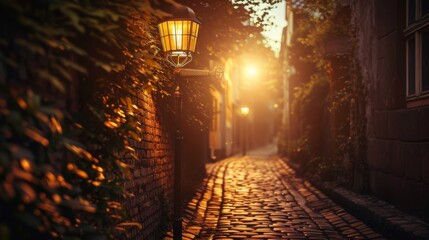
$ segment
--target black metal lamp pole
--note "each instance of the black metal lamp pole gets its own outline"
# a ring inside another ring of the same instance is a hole
[[[200,22],[196,17],[195,12],[190,8],[186,6],[178,4],[166,4],[163,10],[173,15],[162,19],[158,26],[161,39],[162,48],[165,54],[165,60],[175,68],[174,74],[177,82],[177,87],[174,93],[176,114],[175,119],[176,123],[175,128],[176,131],[174,151],[174,179],[173,226],[173,240],[182,240],[182,220],[181,215],[182,201],[181,166],[181,148],[183,136],[182,135],[181,117],[182,113],[182,102],[180,84],[180,74],[181,68],[192,61],[192,54],[195,50],[198,34]]]
[[[245,115],[242,116],[243,122],[243,135],[242,133],[243,137],[242,137],[243,139],[243,156],[247,155],[246,154],[246,133],[247,123],[247,119]]]
[[[207,70],[191,69],[183,69],[185,65],[192,61],[192,54],[195,50],[200,22],[196,17],[194,11],[190,8],[186,6],[178,4],[169,4],[170,9],[165,12],[170,12],[172,16],[163,19],[158,25],[163,50],[166,56],[165,60],[175,68],[174,73],[177,83],[177,87],[174,94],[175,99],[176,123],[175,129],[176,131],[174,151],[174,185],[173,228],[173,240],[182,240],[182,219],[181,214],[182,208],[181,164],[181,147],[183,138],[181,122],[182,114],[182,99],[180,90],[181,77],[195,77],[214,76],[220,80],[224,72],[220,69],[216,69],[212,72]]]
[[[242,119],[242,123],[243,127],[242,127],[243,151],[243,156],[247,155],[246,154],[246,143],[247,125],[247,117],[249,113],[249,108],[245,106],[244,106],[240,108],[240,112]]]
[[[182,240],[182,223],[181,210],[182,202],[181,169],[181,147],[183,138],[182,131],[181,120],[182,116],[182,98],[180,90],[180,86],[179,82],[174,94],[175,100],[175,105],[176,117],[175,115],[176,124],[175,128],[176,132],[175,140],[174,173],[174,211],[173,215],[174,220],[173,225],[173,240]]]
[[[222,79],[223,75],[223,70],[218,68],[214,69],[213,71],[196,69],[175,68],[174,73],[177,82],[177,86],[174,93],[175,101],[175,108],[176,114],[175,119],[176,123],[175,128],[176,132],[175,141],[174,171],[174,191],[173,232],[173,240],[182,240],[182,218],[181,214],[182,210],[182,197],[181,174],[181,150],[183,137],[182,126],[181,124],[182,120],[182,98],[181,87],[182,77],[192,78],[199,77],[213,77],[218,80]]]

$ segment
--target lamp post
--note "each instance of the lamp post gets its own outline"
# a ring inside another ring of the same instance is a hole
[[[215,69],[214,71],[194,69],[188,69],[182,68],[187,64],[192,61],[192,53],[195,52],[200,23],[192,9],[186,6],[178,4],[171,5],[170,13],[173,17],[164,18],[158,25],[163,51],[165,55],[165,60],[174,67],[174,73],[177,86],[174,93],[175,100],[176,122],[175,128],[176,130],[175,138],[174,165],[174,195],[173,228],[173,240],[182,240],[182,220],[181,216],[182,200],[181,177],[181,147],[183,138],[182,133],[181,119],[182,112],[181,77],[196,77],[213,76],[217,78],[222,78],[224,72],[220,69]]]
[[[240,113],[243,119],[243,132],[242,137],[243,141],[243,156],[247,155],[246,154],[246,139],[247,117],[248,115],[250,110],[249,107],[245,106],[244,106],[240,108]]]

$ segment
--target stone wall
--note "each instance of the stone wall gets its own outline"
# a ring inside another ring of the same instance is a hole
[[[132,193],[136,196],[128,200],[123,204],[132,221],[142,224],[143,229],[132,228],[128,235],[127,239],[160,239],[160,235],[165,231],[170,219],[170,215],[172,208],[173,198],[173,172],[174,168],[173,159],[173,142],[172,133],[166,128],[167,124],[157,111],[154,100],[150,94],[145,93],[141,93],[133,99],[133,103],[142,109],[138,117],[144,132],[141,142],[133,141],[132,146],[136,151],[139,160],[130,159],[127,161],[131,166],[131,177],[130,181],[124,183],[127,191]]]
[[[403,31],[405,27],[406,6],[405,1],[397,0],[360,0],[352,2],[352,12],[358,44],[357,55],[361,66],[363,79],[368,90],[367,109],[367,126],[368,150],[367,154],[370,173],[369,187],[372,193],[405,209],[424,215],[429,216],[429,105],[416,108],[406,108],[406,49]]]

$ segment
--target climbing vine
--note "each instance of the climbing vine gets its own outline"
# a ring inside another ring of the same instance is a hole
[[[163,63],[157,36],[156,21],[168,14],[158,9],[165,4],[175,4],[174,0],[156,1],[88,1],[84,0],[14,1],[0,0],[0,217],[0,239],[118,239],[131,228],[143,228],[139,223],[129,222],[121,203],[124,199],[134,197],[123,188],[123,181],[131,176],[129,164],[138,159],[133,144],[141,140],[144,130],[137,118],[145,114],[137,103],[142,93],[154,96],[159,109],[171,115],[171,94],[175,87],[171,75],[172,69]],[[241,7],[236,8],[228,1],[229,5],[218,6],[228,17],[235,25],[222,33],[223,25],[218,28],[217,43],[223,53],[240,52],[241,44],[231,45],[223,39],[235,39],[244,28],[242,22],[250,15]],[[188,116],[202,126],[209,117],[203,102],[193,101],[206,93],[205,83],[189,84],[188,94],[195,97],[189,101],[197,108]],[[208,43],[202,51],[204,56],[211,56],[214,52]],[[209,4],[197,2],[202,9]],[[242,34],[240,40],[245,40],[249,35]]]
[[[366,122],[365,115],[365,89],[362,83],[354,53],[354,32],[350,20],[344,12],[346,7],[336,1],[330,0],[320,0],[316,1],[304,1],[301,5],[293,7],[295,26],[289,61],[297,72],[289,79],[295,87],[293,91],[292,112],[292,117],[299,125],[292,127],[299,128],[298,137],[287,144],[287,150],[282,150],[294,160],[300,163],[306,172],[324,179],[333,180],[351,186],[355,179],[357,172],[364,175],[365,169],[365,143]],[[349,39],[350,48],[348,52],[334,53],[329,53],[329,41],[336,38]],[[332,65],[334,61],[341,62],[341,69],[335,69],[342,74],[333,79],[332,72]]]
[[[127,221],[121,201],[132,196],[123,189],[121,181],[131,175],[126,159],[136,159],[136,154],[130,142],[140,140],[143,131],[136,117],[143,112],[135,104],[135,96],[142,91],[156,91],[163,95],[169,84],[168,77],[169,69],[162,64],[157,54],[158,48],[153,21],[157,17],[161,17],[164,13],[153,9],[148,1],[129,2],[117,1],[2,1],[0,3],[0,203],[0,239],[112,239],[131,227],[142,228],[140,224]]]

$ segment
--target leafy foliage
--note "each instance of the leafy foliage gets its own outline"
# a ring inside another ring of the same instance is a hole
[[[299,86],[294,89],[294,99],[291,105],[291,113],[294,117],[299,119],[299,123],[302,131],[298,139],[289,143],[287,151],[290,158],[302,166],[303,171],[312,173],[321,171],[323,169],[319,163],[323,160],[324,146],[324,139],[326,119],[326,107],[328,103],[326,100],[329,90],[329,84],[328,80],[325,76],[315,75],[313,79],[306,83]]]
[[[226,58],[233,57],[249,49],[251,44],[257,43],[261,45],[263,40],[261,33],[264,26],[272,24],[267,17],[267,11],[271,10],[273,4],[280,2],[280,0],[267,0],[262,2],[258,0],[247,0],[231,1],[227,0],[209,1],[188,0],[184,1],[179,1],[191,7],[196,12],[197,16],[201,21],[203,25],[200,31],[197,50],[198,59],[196,59],[196,66],[201,67],[207,66],[210,60],[215,61],[225,60]],[[255,11],[262,12],[261,17],[253,23],[249,23]]]
[[[128,163],[137,157],[131,143],[140,139],[143,132],[136,116],[144,114],[136,104],[137,95],[142,91],[165,94],[171,85],[168,76],[169,69],[165,68],[156,54],[158,50],[153,21],[154,17],[161,17],[164,13],[152,8],[149,1],[130,2],[116,1],[101,2],[87,1],[9,1],[1,0],[0,5],[0,213],[0,239],[102,239],[111,238],[130,227],[142,227],[137,223],[127,222],[120,202],[124,197],[133,197],[122,188],[122,181],[130,175]]]
[[[173,92],[174,86],[170,75],[171,69],[165,66],[160,58],[155,20],[167,14],[152,6],[175,3],[171,0],[126,2],[117,0],[100,2],[79,0],[61,1],[13,1],[0,0],[0,195],[0,239],[112,239],[133,227],[141,228],[141,224],[127,221],[121,201],[133,196],[122,188],[124,180],[130,177],[129,164],[138,159],[132,143],[140,141],[144,130],[136,118],[145,114],[137,105],[141,94],[153,94],[166,112],[171,112],[169,93]],[[250,26],[244,27],[243,22],[249,18],[248,10],[227,0],[214,2],[187,1],[203,19],[204,26],[199,43],[202,61],[196,61],[195,66],[205,66],[211,60],[218,60],[226,53],[237,53],[244,49],[242,43],[248,41],[250,34],[257,37],[252,42],[260,41],[259,27]],[[208,83],[187,84],[190,105],[196,106],[196,110],[189,114],[191,120],[203,127],[210,117],[202,99],[208,96]],[[212,5],[218,13],[214,15]]]
[[[305,170],[310,174],[347,184],[353,184],[354,173],[358,171],[365,172],[365,134],[366,130],[365,109],[365,92],[356,62],[353,56],[353,49],[348,55],[340,56],[327,56],[326,45],[330,38],[345,37],[354,40],[354,32],[349,20],[339,13],[343,10],[343,6],[334,0],[318,0],[316,1],[303,1],[303,4],[293,9],[294,13],[295,25],[290,58],[291,65],[295,68],[296,72],[290,79],[291,83],[295,88],[293,93],[292,114],[296,121],[302,124],[300,136],[289,144],[288,155],[303,165]],[[340,80],[341,84],[333,82],[332,77],[331,61],[343,61],[344,69],[340,70],[344,73]],[[333,150],[328,152],[326,148]]]
[[[202,23],[197,42],[197,47],[193,62],[190,65],[191,68],[204,69],[222,66],[227,59],[236,57],[242,54],[253,54],[257,51],[262,52],[263,55],[269,55],[264,51],[268,51],[263,44],[263,38],[261,32],[265,24],[269,24],[267,18],[261,18],[257,24],[249,24],[251,16],[260,1],[237,1],[223,0],[211,1],[189,0],[178,0],[177,2],[182,3],[190,7],[194,10],[197,17]],[[210,126],[212,103],[208,97],[210,93],[209,89],[214,86],[219,86],[219,82],[213,81],[206,81],[184,80],[189,84],[183,84],[184,92],[184,99],[187,112],[185,120],[189,126],[196,127],[203,129]],[[279,2],[278,0],[269,0],[267,4]],[[262,11],[268,11],[271,7],[267,7]]]

